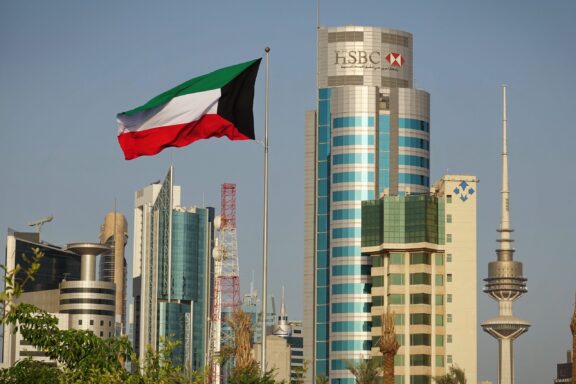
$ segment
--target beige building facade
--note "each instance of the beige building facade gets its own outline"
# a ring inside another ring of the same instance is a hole
[[[372,300],[371,312],[372,358],[383,359],[377,344],[382,334],[381,316],[384,311],[388,310],[394,313],[396,334],[400,347],[395,359],[395,375],[397,384],[430,384],[433,377],[444,374],[449,366],[456,365],[464,369],[470,383],[476,383],[477,372],[476,255],[476,178],[472,176],[456,175],[446,175],[431,188],[431,194],[395,196],[385,196],[378,200],[364,202],[362,213],[362,252],[371,256]]]

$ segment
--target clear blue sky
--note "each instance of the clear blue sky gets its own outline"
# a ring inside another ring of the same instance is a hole
[[[52,1],[0,1],[0,232],[10,227],[25,230],[29,222],[53,213],[55,220],[43,228],[43,239],[59,244],[96,239],[105,213],[113,209],[116,198],[118,210],[126,214],[131,228],[134,191],[163,177],[172,159],[177,183],[183,187],[183,205],[219,205],[220,183],[238,183],[238,232],[242,288],[246,292],[253,271],[260,277],[263,152],[259,143],[209,140],[178,150],[170,149],[155,157],[124,161],[116,141],[115,114],[139,105],[173,85],[213,69],[261,56],[265,46],[271,46],[270,207],[270,292],[279,297],[282,285],[286,285],[290,319],[302,318],[303,203],[303,149],[304,111],[315,106],[315,1],[97,1],[56,0]],[[523,262],[530,292],[515,303],[515,313],[533,324],[529,332],[518,340],[516,351],[517,383],[550,383],[555,375],[555,363],[563,361],[570,342],[568,325],[576,287],[576,251],[570,238],[576,233],[575,166],[576,131],[574,113],[576,102],[576,1],[428,1],[323,1],[321,19],[323,25],[359,24],[396,28],[414,33],[414,73],[416,86],[432,93],[432,181],[446,172],[474,174],[480,178],[478,216],[478,282],[487,275],[487,263],[495,258],[499,202],[500,84],[509,84],[509,141],[511,176],[511,212],[518,259]],[[479,378],[496,381],[497,343],[479,329]],[[257,137],[263,135],[263,70],[258,79],[255,111]],[[495,316],[498,308],[479,288],[479,321]]]

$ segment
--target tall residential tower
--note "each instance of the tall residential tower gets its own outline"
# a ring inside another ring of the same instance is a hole
[[[499,308],[499,316],[483,323],[482,328],[499,341],[499,353],[498,384],[514,384],[514,378],[513,341],[528,330],[530,323],[512,316],[512,303],[527,291],[526,284],[527,279],[522,276],[522,262],[513,260],[514,249],[512,245],[510,219],[510,199],[508,175],[507,128],[506,99],[506,87],[503,87],[502,163],[502,181],[500,226],[498,230],[500,236],[498,240],[500,246],[496,251],[498,260],[489,263],[488,276],[485,280],[486,284],[484,290],[491,298],[498,302]]]

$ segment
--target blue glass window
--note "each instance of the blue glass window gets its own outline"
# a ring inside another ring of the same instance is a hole
[[[323,340],[327,339],[328,337],[328,325],[326,324],[317,324],[316,328],[317,338]]]
[[[321,179],[326,179],[328,176],[328,162],[326,161],[320,161],[322,162],[318,162],[318,178]]]
[[[369,294],[371,291],[371,285],[367,283],[344,283],[342,284],[334,284],[332,287],[332,294]]]
[[[429,159],[424,157],[419,156],[407,155],[401,155],[403,154],[399,155],[399,165],[417,166],[420,167],[426,168],[428,169],[430,165],[429,163]]]
[[[333,174],[333,183],[354,182],[374,182],[374,172],[366,171],[357,171],[355,172],[337,172]]]
[[[343,321],[341,322],[331,322],[331,328],[333,332],[371,332],[371,322],[361,321]]]
[[[337,154],[333,156],[333,164],[337,165],[350,164],[374,164],[374,154],[370,153],[347,153],[345,154]]]
[[[328,355],[328,346],[327,342],[317,342],[316,345],[317,351],[317,355],[316,357],[320,359],[327,359]]]
[[[334,210],[332,213],[332,219],[335,220],[357,219],[361,219],[361,209],[359,208],[357,209],[344,209]]]
[[[320,286],[324,286],[328,285],[328,269],[318,269],[317,272],[317,285]]]
[[[427,186],[429,185],[429,177],[421,175],[411,174],[400,173],[399,176],[399,182],[402,183],[407,184],[411,184]]]
[[[317,319],[316,319],[318,323],[327,322],[328,316],[328,306],[326,305],[317,305],[316,309],[317,315]]]
[[[430,130],[429,122],[421,120],[406,118],[399,118],[398,120],[398,124],[399,128],[406,129],[412,129],[421,131],[425,132],[429,132]]]
[[[361,228],[357,227],[351,227],[349,228],[334,228],[332,231],[332,236],[334,239],[347,238],[356,238],[360,237],[361,233]]]
[[[374,145],[374,135],[343,135],[341,136],[337,136],[333,138],[333,146],[339,146],[360,145]]]
[[[365,275],[369,275],[371,266],[369,265],[338,265],[332,267],[332,272],[333,276],[346,276]]]
[[[332,256],[335,257],[350,257],[359,256],[361,255],[361,251],[359,246],[340,246],[336,247],[332,247]]]
[[[331,346],[332,351],[371,351],[371,340],[338,340],[336,341],[332,341]]]
[[[358,302],[350,302],[346,303],[332,303],[332,313],[355,313],[359,312],[368,313],[370,312],[370,303]]]
[[[399,136],[399,146],[405,147],[409,147],[422,149],[429,150],[429,142],[428,140],[412,137]]]
[[[316,200],[318,200],[318,204],[317,211],[318,209],[318,214],[327,214],[328,212],[328,198],[326,197],[320,197]]]
[[[333,192],[333,201],[337,202],[338,201],[347,201],[366,200],[370,200],[374,199],[374,195],[373,191],[359,190],[347,190],[345,191],[337,191]]]
[[[374,127],[374,117],[368,116],[351,116],[349,117],[339,117],[333,119],[333,128],[357,127]]]

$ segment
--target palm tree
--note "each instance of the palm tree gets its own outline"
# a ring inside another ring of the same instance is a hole
[[[316,377],[316,384],[329,384],[329,379],[328,377],[323,375],[320,375]]]
[[[444,375],[435,377],[434,380],[436,384],[467,384],[467,379],[466,379],[464,370],[456,366],[452,366],[449,368],[449,372]]]
[[[376,380],[379,375],[381,371],[381,367],[378,365],[377,361],[369,358],[370,359],[363,359],[356,363],[349,362],[346,364],[349,371],[355,376],[357,384],[375,384]]]
[[[383,372],[384,384],[395,384],[394,371],[394,358],[400,346],[396,338],[394,320],[394,313],[388,310],[382,314],[382,335],[378,344],[380,351],[383,356]]]

